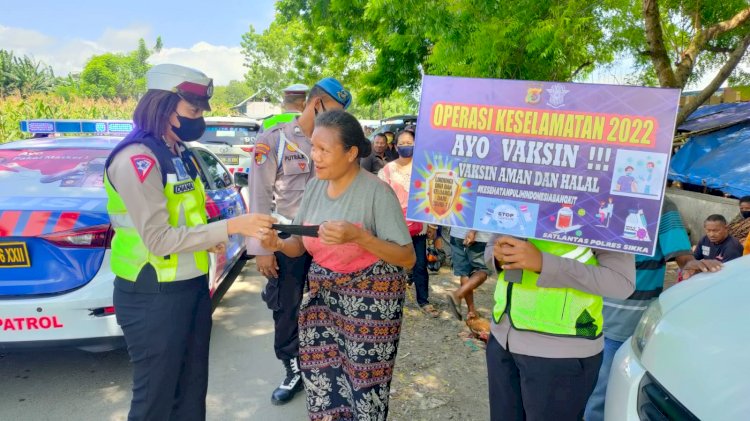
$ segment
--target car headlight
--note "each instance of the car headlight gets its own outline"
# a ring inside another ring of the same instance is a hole
[[[642,352],[652,335],[662,317],[662,310],[658,299],[655,299],[649,306],[644,313],[636,328],[631,341],[634,352],[639,357],[641,356]]]

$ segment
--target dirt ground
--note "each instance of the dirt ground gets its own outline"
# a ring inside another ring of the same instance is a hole
[[[430,301],[441,313],[439,318],[433,318],[423,313],[416,304],[413,286],[407,293],[401,337],[393,381],[389,420],[489,420],[488,392],[484,346],[483,342],[471,337],[471,333],[465,323],[454,318],[449,311],[444,293],[459,286],[458,278],[453,277],[450,267],[442,267],[440,273],[430,273]],[[487,281],[475,293],[475,303],[481,316],[489,317],[493,303],[494,283]],[[467,309],[464,302],[463,313]]]
[[[408,291],[401,337],[392,386],[389,420],[403,421],[410,420],[489,420],[488,392],[484,342],[474,338],[464,322],[456,320],[449,311],[444,293],[459,286],[458,278],[454,277],[449,267],[442,267],[440,273],[430,273],[430,301],[441,313],[439,318],[433,318],[421,312],[415,301],[413,287]],[[490,317],[495,283],[488,279],[475,293],[475,303],[481,316]],[[667,288],[675,283],[677,265],[669,262],[665,283]],[[465,315],[466,307],[464,302],[463,309]]]

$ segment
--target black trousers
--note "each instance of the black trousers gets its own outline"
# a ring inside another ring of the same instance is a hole
[[[274,350],[278,360],[287,360],[299,356],[298,315],[308,273],[312,259],[310,255],[306,253],[299,257],[293,258],[288,257],[278,251],[275,255],[279,269],[279,278],[269,278],[262,294],[263,299],[273,313],[275,331],[274,340]]]
[[[205,420],[208,373],[209,344],[212,324],[211,315],[211,304],[206,275],[191,280],[171,282],[166,285],[152,285],[147,288],[138,288],[131,282],[116,278],[113,298],[117,321],[123,331],[133,369],[133,394],[128,420],[152,420],[156,421],[173,420]]]
[[[486,353],[489,387],[490,415],[492,421],[511,421],[515,420],[542,421],[582,421],[586,402],[594,389],[602,359],[602,353],[586,358],[544,358],[523,355],[507,352],[492,335],[488,342]]]
[[[420,307],[429,304],[429,275],[427,267],[427,235],[418,235],[412,237],[413,245],[416,255],[416,262],[411,274],[411,278],[415,286],[417,303]]]

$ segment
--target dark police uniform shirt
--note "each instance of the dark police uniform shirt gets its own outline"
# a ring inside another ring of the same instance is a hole
[[[256,142],[254,150],[254,164],[249,174],[250,213],[270,214],[275,213],[289,220],[279,223],[289,223],[297,214],[306,185],[314,175],[314,167],[311,158],[311,141],[303,133],[296,119],[291,122],[277,125],[260,136]],[[273,253],[261,247],[259,241],[249,237],[246,242],[248,253],[254,255],[269,255]]]

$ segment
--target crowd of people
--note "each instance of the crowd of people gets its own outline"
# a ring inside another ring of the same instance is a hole
[[[108,209],[116,234],[112,243],[112,270],[116,274],[114,302],[133,365],[133,392],[129,420],[205,420],[211,314],[207,285],[208,253],[222,253],[229,234],[246,236],[248,253],[256,256],[256,268],[267,280],[261,296],[274,316],[274,351],[286,373],[271,395],[273,404],[283,405],[304,389],[310,420],[385,420],[388,414],[390,389],[400,337],[405,290],[414,285],[417,305],[430,317],[440,316],[429,296],[428,248],[447,237],[453,270],[461,286],[447,293],[444,299],[455,318],[472,320],[481,317],[474,303],[473,292],[489,278],[496,284],[486,354],[491,420],[602,420],[609,369],[616,349],[632,334],[643,311],[662,292],[667,261],[675,259],[685,280],[696,273],[720,270],[723,263],[743,254],[742,240],[731,235],[737,226],[750,227],[750,197],[740,200],[741,219],[728,223],[719,215],[709,215],[704,225],[706,236],[693,251],[675,204],[665,199],[655,255],[647,257],[533,239],[527,240],[455,227],[441,234],[447,228],[405,220],[414,151],[415,127],[375,135],[371,143],[356,118],[345,111],[352,102],[351,94],[334,78],[323,78],[313,86],[290,89],[298,107],[290,118],[265,128],[256,142],[253,168],[249,176],[250,212],[225,221],[208,223],[204,209],[205,192],[190,153],[182,142],[198,139],[204,131],[203,112],[209,110],[212,80],[196,69],[161,63],[147,72],[147,92],[139,102],[134,115],[135,129],[112,153],[104,167]]]

